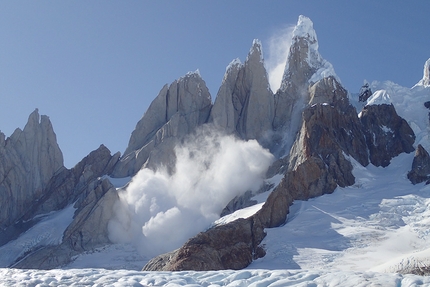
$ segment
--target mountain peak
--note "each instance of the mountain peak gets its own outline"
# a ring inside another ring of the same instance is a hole
[[[294,84],[298,87],[302,87],[312,82],[314,83],[326,77],[332,76],[340,83],[341,81],[337,76],[332,65],[326,60],[322,58],[318,51],[318,43],[316,33],[313,27],[312,21],[307,17],[300,15],[297,24],[293,31],[292,41],[281,85],[281,91],[285,91]]]
[[[260,62],[263,63],[263,57],[262,44],[260,40],[256,39],[254,39],[250,50],[247,57],[246,62],[247,62],[252,58],[258,57]]]
[[[426,87],[430,86],[430,58],[425,62],[424,67],[423,74],[423,78],[416,84],[418,85],[424,86]]]
[[[311,48],[316,50],[318,49],[318,45],[317,36],[315,31],[313,27],[313,22],[308,17],[301,15],[300,15],[298,19],[297,25],[295,27],[293,31],[293,42],[297,41],[298,38],[303,38],[307,40],[311,45]]]

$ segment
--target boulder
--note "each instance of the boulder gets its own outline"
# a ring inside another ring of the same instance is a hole
[[[419,144],[416,149],[415,154],[412,165],[412,169],[408,173],[408,178],[413,184],[417,184],[422,182],[426,182],[426,184],[428,184],[430,179],[430,157],[428,152],[424,149],[422,145]]]
[[[158,271],[162,270],[169,271],[192,270],[198,271],[231,269],[238,270],[246,267],[255,259],[264,255],[264,251],[258,245],[265,236],[263,228],[254,224],[254,216],[247,219],[239,219],[227,224],[214,227],[205,232],[200,233],[186,242],[181,248],[170,253],[158,256],[148,262],[143,269],[145,271]]]

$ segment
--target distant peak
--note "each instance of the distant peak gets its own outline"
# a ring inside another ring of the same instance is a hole
[[[423,74],[423,78],[415,85],[411,88],[421,87],[425,87],[424,88],[430,87],[430,57],[424,64]]]
[[[201,78],[201,75],[199,69],[196,69],[198,70],[188,72],[185,76],[186,77],[197,76]]]
[[[424,66],[423,77],[421,81],[418,83],[424,86],[430,86],[430,58],[425,62]]]
[[[259,62],[263,62],[263,55],[262,44],[260,40],[256,39],[254,39],[246,61],[249,61],[250,59],[255,57],[256,54],[259,58]]]

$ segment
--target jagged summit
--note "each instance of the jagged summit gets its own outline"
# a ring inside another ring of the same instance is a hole
[[[295,41],[299,39],[297,38],[302,38],[307,39],[307,41],[311,44],[310,47],[315,50],[318,50],[318,42],[316,33],[313,27],[313,23],[308,17],[301,15],[300,15],[298,19],[297,25],[295,27],[293,31],[293,37],[292,35],[293,41]]]
[[[416,85],[416,86],[420,86],[429,87],[430,85],[430,58],[425,62],[424,67],[423,73],[423,77]]]
[[[267,132],[271,130],[272,124],[274,105],[273,93],[270,89],[267,72],[264,66],[261,41],[254,40],[244,64],[238,59],[233,60],[227,67],[222,84],[217,94],[211,113],[209,121],[213,123],[227,132],[235,134],[243,139],[258,139],[261,144]]]
[[[337,76],[331,63],[322,58],[318,51],[318,42],[316,33],[313,27],[313,22],[307,17],[300,15],[297,24],[293,31],[292,41],[280,89],[283,92],[287,91],[295,93],[297,92],[297,87],[303,86],[307,83],[314,83],[323,78],[333,76],[340,84],[340,80]]]
[[[262,44],[260,40],[256,39],[254,39],[252,45],[252,46],[248,54],[246,61],[249,61],[251,57],[259,57],[259,60],[262,64],[264,60],[263,57],[263,53]]]

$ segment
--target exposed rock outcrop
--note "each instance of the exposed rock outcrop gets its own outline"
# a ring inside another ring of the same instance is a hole
[[[112,216],[113,206],[118,197],[116,190],[106,178],[105,180],[96,180],[90,183],[82,193],[87,195],[75,204],[76,209],[74,218],[72,222],[64,232],[62,244],[54,246],[45,246],[33,252],[12,266],[15,268],[27,268],[48,269],[57,268],[71,262],[72,257],[81,253],[104,245],[110,243],[108,236],[108,222]]]
[[[244,64],[241,64],[239,60],[235,60],[228,66],[223,80],[212,109],[209,121],[229,133],[234,133],[244,140],[255,139],[264,144],[265,139],[272,129],[272,125],[274,110],[274,100],[272,91],[270,89],[266,70],[264,66],[261,43],[255,39]]]
[[[415,154],[412,165],[412,168],[410,172],[408,172],[408,178],[413,184],[417,184],[422,182],[426,182],[426,184],[430,183],[429,181],[430,179],[430,156],[428,152],[419,144],[416,149]]]
[[[64,232],[62,244],[55,246],[45,246],[41,248],[37,246],[35,250],[29,249],[26,257],[13,266],[19,268],[35,268],[48,269],[58,267],[71,261],[73,256],[96,247],[110,243],[108,237],[107,224],[112,215],[112,207],[118,196],[115,189],[110,183],[108,179],[102,180],[102,176],[110,173],[119,157],[119,153],[111,156],[110,151],[102,144],[98,149],[92,152],[72,169],[64,169],[59,173],[52,177],[39,198],[27,206],[27,210],[17,223],[7,228],[1,232],[2,244],[17,237],[22,232],[38,222],[36,215],[43,214],[62,209],[71,204],[75,203],[74,207],[76,208],[73,221]],[[26,228],[20,228],[24,224]]]
[[[173,166],[174,153],[173,151],[175,144],[179,142],[184,136],[194,131],[199,126],[207,122],[212,104],[210,95],[205,83],[197,71],[194,73],[190,73],[169,85],[165,85],[157,96],[153,101],[142,118],[137,124],[135,129],[132,133],[128,146],[123,156],[115,167],[113,172],[113,176],[118,177],[124,177],[136,174],[143,166],[155,169],[161,164],[169,167]]]
[[[372,92],[370,86],[369,88],[369,83],[366,82],[361,88],[359,94],[359,101],[362,102],[366,102],[373,93]]]
[[[12,135],[6,139],[4,134],[0,132],[0,213],[0,229],[8,228],[27,212],[28,208],[31,204],[42,196],[44,190],[53,176],[65,169],[63,165],[63,157],[56,140],[56,136],[53,130],[52,125],[48,117],[44,115],[39,116],[37,108],[29,117],[28,121],[23,130],[16,129]]]
[[[404,152],[409,153],[414,151],[413,144],[415,140],[415,134],[406,121],[397,114],[394,106],[390,103],[388,94],[384,91],[377,91],[369,98],[368,103],[363,109],[360,114],[360,119],[363,125],[363,129],[366,137],[366,142],[369,149],[370,162],[375,165],[384,167],[388,166],[392,158]]]
[[[201,233],[187,241],[181,248],[168,254],[157,257],[149,262],[142,270],[167,270],[171,271],[188,270],[210,270],[233,269],[238,270],[246,267],[259,255],[254,252],[258,248],[260,255],[264,255],[264,250],[256,247],[264,237],[262,228],[254,228],[254,217],[246,219],[239,219],[233,222],[223,225],[217,227]]]

